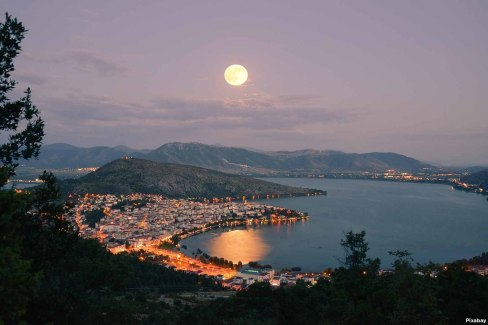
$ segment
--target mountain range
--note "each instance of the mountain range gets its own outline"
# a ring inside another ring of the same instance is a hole
[[[197,143],[167,143],[154,150],[137,150],[122,146],[114,147],[101,147],[81,148],[66,144],[60,144],[44,145],[38,160],[31,160],[23,164],[40,168],[68,168],[97,167],[116,159],[127,156],[161,162],[189,165],[217,170],[229,173],[255,175],[273,175],[285,172],[335,172],[384,171],[390,169],[413,172],[432,167],[428,164],[400,154],[374,152],[361,154],[327,150],[308,150],[264,152],[241,148],[220,146]]]
[[[323,193],[323,191],[292,187],[269,182],[245,176],[229,174],[193,166],[157,162],[135,158],[123,158],[111,162],[101,167],[96,171],[77,179],[72,179],[61,181],[62,192],[80,193],[121,194],[139,193],[158,194],[173,198],[197,198],[230,197],[237,198],[243,196],[250,197],[254,195],[264,197],[268,195],[288,195],[297,196],[315,193]]]

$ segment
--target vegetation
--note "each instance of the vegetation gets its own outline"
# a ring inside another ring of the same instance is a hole
[[[98,223],[104,216],[103,210],[101,209],[94,209],[96,210],[86,211],[84,213],[85,217],[85,221],[90,227],[94,228],[96,223]]]
[[[486,170],[479,171],[463,177],[461,178],[461,182],[471,184],[478,185],[486,190],[488,190],[488,169]]]
[[[241,261],[240,267],[238,264],[234,264],[233,262],[228,260],[221,257],[220,258],[216,256],[208,256],[207,254],[203,254],[200,258],[200,259],[203,263],[212,264],[220,267],[232,269],[237,269],[243,266]]]
[[[280,174],[285,175],[290,173],[299,175],[331,173],[358,172],[366,171],[375,172],[391,169],[415,172],[425,172],[424,168],[431,168],[432,166],[406,156],[393,153],[366,153],[362,154],[333,151],[303,150],[287,152],[261,152],[240,148],[209,145],[198,143],[168,143],[154,150],[139,151],[125,147],[116,147],[112,148],[99,146],[90,148],[81,148],[65,144],[55,144],[45,146],[38,160],[28,162],[30,166],[46,168],[72,168],[100,166],[121,157],[128,156],[149,160],[157,162],[183,164],[216,170],[228,173],[248,175],[266,175],[270,176]]]
[[[268,264],[264,265],[261,265],[259,262],[255,261],[251,261],[247,264],[252,268],[261,269],[272,269],[272,266]]]
[[[53,175],[45,172],[40,178],[44,181],[43,185],[30,192],[0,190],[0,324],[13,324],[26,323],[39,324],[52,323],[56,324],[117,323],[125,324],[170,322],[176,318],[175,309],[155,299],[159,294],[187,290],[195,291],[199,288],[218,288],[214,282],[200,276],[178,272],[147,262],[140,261],[137,255],[113,255],[97,242],[80,238],[75,228],[63,218],[65,207],[59,200],[59,188]],[[13,67],[12,60],[20,50],[20,44],[26,29],[16,20],[7,15],[5,22],[0,24],[0,104],[0,129],[10,131],[9,141],[0,147],[1,169],[2,174],[1,185],[5,183],[7,177],[14,175],[19,158],[27,159],[37,155],[43,133],[43,123],[30,100],[30,91],[21,101],[9,102],[5,95],[16,83],[8,79]],[[27,128],[15,134],[21,121]]]
[[[219,289],[213,281],[196,275],[178,272],[147,262],[140,261],[137,253],[116,255],[109,253],[97,241],[80,238],[74,228],[63,217],[64,207],[57,201],[59,190],[52,175],[45,173],[41,178],[46,182],[32,193],[17,193],[13,191],[0,191],[0,219],[2,227],[2,245],[0,249],[1,266],[0,299],[5,303],[0,304],[0,322],[11,323],[26,321],[30,323],[83,324],[90,322],[99,323],[126,323],[131,324],[140,322],[138,315],[144,314],[149,323],[171,319],[176,315],[174,310],[163,304],[152,301],[149,297],[157,297],[164,293],[183,291],[194,291],[204,287]]]
[[[379,275],[377,271],[379,260],[367,257],[368,246],[364,232],[357,233],[347,232],[341,243],[345,252],[343,266],[332,272],[329,280],[321,279],[313,286],[301,281],[291,288],[284,287],[274,290],[266,283],[255,283],[247,291],[239,292],[235,297],[197,305],[191,312],[183,312],[179,320],[179,324],[415,324],[459,324],[465,322],[466,315],[477,315],[485,318],[488,301],[488,279],[471,272],[467,272],[455,264],[448,265],[444,268],[434,265],[421,265],[415,268],[409,253],[405,251],[390,252],[396,259],[392,266],[394,271],[388,275]]]
[[[62,217],[70,204],[59,201],[60,189],[53,175],[45,172],[41,177],[43,185],[29,192],[0,189],[0,324],[272,324],[462,324],[466,317],[485,318],[488,304],[488,278],[464,270],[460,262],[441,267],[431,264],[414,267],[409,253],[405,251],[390,252],[396,258],[391,275],[378,275],[379,259],[369,258],[365,232],[355,233],[349,231],[341,242],[345,253],[342,266],[330,273],[330,280],[321,279],[313,286],[299,280],[295,287],[272,290],[269,284],[258,283],[230,298],[198,303],[191,301],[193,308],[174,298],[172,305],[160,299],[162,294],[220,288],[213,280],[164,268],[151,262],[150,257],[140,253],[113,255],[96,241],[79,238],[76,229]],[[2,184],[14,174],[19,158],[36,157],[43,133],[43,123],[30,100],[30,91],[20,102],[9,102],[5,94],[16,84],[8,78],[13,68],[12,60],[19,51],[26,28],[6,14],[6,21],[0,25],[0,128],[13,134],[0,149]],[[485,263],[486,253],[471,261]],[[15,134],[22,119],[27,128]]]
[[[161,241],[158,247],[162,249],[173,250],[177,250],[177,246],[171,241]]]
[[[480,255],[481,256],[476,256],[469,259],[464,259],[456,261],[453,263],[466,267],[464,266],[483,265],[488,265],[488,252],[485,252]]]
[[[260,195],[264,198],[267,194],[272,195],[303,195],[322,191],[299,188],[281,185],[244,176],[227,174],[197,167],[182,165],[159,163],[146,160],[132,158],[116,160],[101,167],[96,171],[78,179],[62,181],[62,186],[64,192],[112,194],[125,194],[136,193],[159,194],[167,197],[186,198],[241,198],[245,196]]]
[[[27,159],[38,156],[41,143],[44,133],[43,129],[44,123],[39,116],[38,109],[32,104],[30,87],[25,92],[25,96],[17,100],[9,100],[8,93],[13,91],[17,82],[9,77],[14,70],[14,60],[21,50],[21,42],[25,36],[26,30],[22,24],[8,14],[5,14],[5,22],[0,23],[0,141],[6,141],[0,144],[0,188],[5,184],[10,177],[15,175],[15,169],[19,165],[18,161],[20,158]]]
[[[127,207],[133,211],[135,207],[136,208],[145,207],[148,202],[148,200],[144,199],[139,199],[135,200],[125,200],[118,202],[111,207],[111,209],[119,209],[124,212]]]

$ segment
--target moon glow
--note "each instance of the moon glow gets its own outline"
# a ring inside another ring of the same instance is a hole
[[[245,67],[241,65],[235,64],[228,67],[227,67],[224,73],[224,77],[227,83],[228,83],[233,86],[239,86],[243,84],[247,81],[248,77],[248,73]]]

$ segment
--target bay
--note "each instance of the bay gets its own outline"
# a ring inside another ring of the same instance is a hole
[[[185,253],[190,254],[199,248],[210,255],[222,257],[237,262],[259,261],[266,264],[270,264],[276,269],[299,266],[305,271],[321,271],[327,267],[339,267],[343,252],[340,241],[348,230],[358,232],[364,230],[370,247],[369,256],[382,258],[382,267],[388,268],[393,260],[387,251],[398,250],[407,250],[412,253],[416,262],[446,262],[474,256],[488,250],[488,203],[485,197],[475,194],[452,190],[448,185],[356,180],[294,178],[266,178],[265,180],[287,185],[320,189],[328,191],[328,196],[283,198],[260,201],[274,205],[307,212],[311,215],[309,221],[292,224],[268,225],[252,228],[216,230],[185,239],[182,243],[188,247]]]

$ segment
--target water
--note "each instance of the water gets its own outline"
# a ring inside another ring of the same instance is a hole
[[[488,250],[488,203],[485,197],[476,194],[456,191],[445,185],[355,180],[276,178],[266,180],[282,184],[328,190],[328,196],[287,198],[266,200],[271,204],[310,213],[310,221],[287,225],[268,225],[255,228],[232,230],[215,230],[182,241],[188,247],[187,254],[199,248],[209,254],[244,263],[255,260],[270,264],[276,269],[298,266],[307,271],[320,271],[327,267],[335,267],[341,264],[337,261],[344,256],[340,242],[346,231],[366,231],[366,238],[370,246],[369,256],[381,258],[383,267],[389,267],[393,259],[388,255],[388,251],[397,250],[407,250],[412,253],[416,262],[446,262],[474,256]]]
[[[32,187],[38,186],[41,184],[39,183],[27,183],[15,182],[15,185],[11,184],[13,183],[12,182],[8,183],[2,188],[0,189],[7,189],[5,190],[12,189],[13,185],[15,189],[26,189]]]

